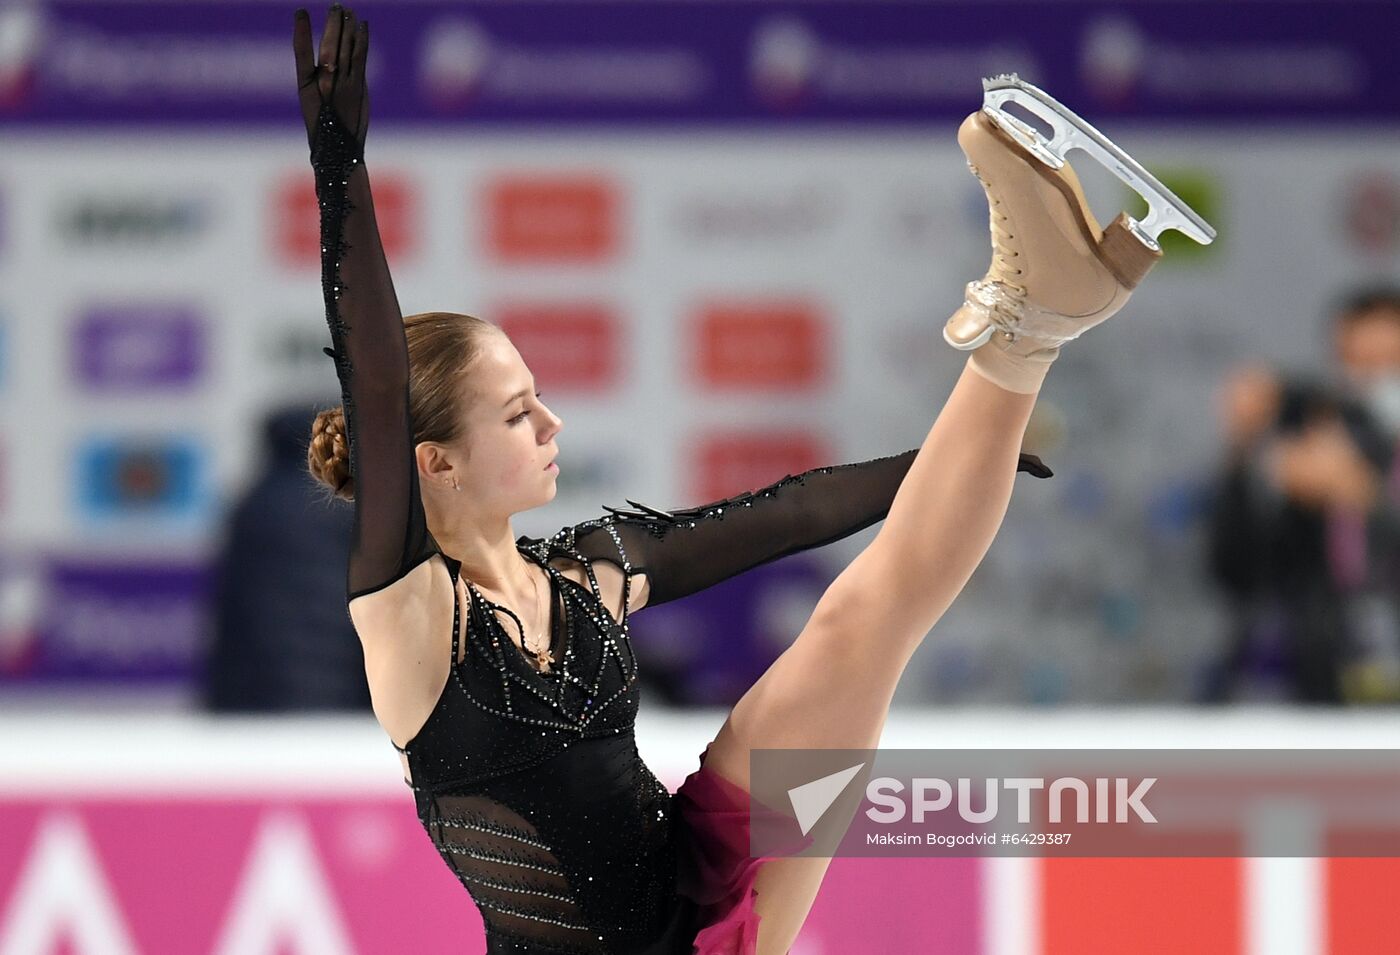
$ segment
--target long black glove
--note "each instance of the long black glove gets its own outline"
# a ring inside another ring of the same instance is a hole
[[[635,510],[605,508],[610,514],[560,531],[562,543],[590,559],[607,560],[627,569],[629,594],[632,574],[646,573],[649,583],[648,607],[689,595],[754,567],[846,537],[886,517],[901,482],[918,453],[918,448],[899,454],[858,463],[816,468],[795,476],[789,475],[762,489],[686,510],[667,511],[628,500]],[[1034,455],[1021,453],[1017,469],[1043,479],[1054,473]]]
[[[321,215],[323,296],[333,347],[326,352],[334,359],[345,411],[355,503],[355,519],[347,579],[347,600],[385,587],[439,550],[427,530],[412,445],[412,429],[408,408],[408,353],[401,312],[379,236],[364,158],[364,145],[368,122],[368,95],[364,81],[369,29],[348,10],[332,10],[322,38],[319,67],[312,60],[310,22],[304,11],[297,11],[293,27],[300,102],[307,129]]]

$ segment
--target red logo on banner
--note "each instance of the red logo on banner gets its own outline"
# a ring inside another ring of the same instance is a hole
[[[704,385],[718,389],[805,389],[822,385],[828,376],[826,323],[811,302],[797,302],[719,304],[706,305],[700,310],[694,377]]]
[[[508,335],[534,374],[541,389],[560,387],[582,390],[603,390],[614,386],[619,376],[620,333],[618,317],[610,307],[597,304],[537,304],[509,303],[493,308],[494,320]]]
[[[274,224],[273,257],[294,266],[319,266],[321,261],[320,242],[320,211],[313,178],[299,173],[286,178],[273,192],[271,218]],[[399,267],[399,258],[414,252],[413,236],[418,226],[412,211],[412,188],[405,178],[376,171],[372,184],[375,218],[386,257]]]
[[[798,431],[779,431],[763,433],[729,434],[704,437],[694,442],[695,456],[687,471],[695,476],[696,485],[693,494],[697,505],[734,496],[772,484],[789,474],[795,474],[834,463],[831,450],[826,441],[817,435]]]
[[[600,176],[579,176],[542,178],[502,178],[488,184],[486,194],[488,232],[485,245],[492,256],[503,261],[593,262],[606,259],[615,254],[618,243],[618,196],[611,183]]]

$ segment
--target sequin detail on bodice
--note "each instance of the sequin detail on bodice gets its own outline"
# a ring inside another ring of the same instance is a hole
[[[636,660],[629,642],[627,613],[619,623],[605,608],[590,559],[565,547],[566,530],[548,541],[519,540],[519,550],[547,570],[551,596],[551,642],[557,661],[548,673],[535,668],[503,628],[495,606],[470,585],[465,658],[458,663],[461,605],[455,585],[460,566],[448,559],[454,583],[453,665],[440,700],[414,739],[401,750],[408,758],[419,816],[438,852],[476,902],[486,926],[489,952],[537,952],[548,955],[648,952],[670,925],[684,925],[692,913],[675,892],[675,844],[670,793],[642,762],[632,734],[639,701]],[[582,563],[590,586],[583,586],[547,562],[562,555]]]

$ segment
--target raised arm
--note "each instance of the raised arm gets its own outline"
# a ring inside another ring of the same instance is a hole
[[[701,507],[670,512],[628,500],[635,510],[607,508],[610,515],[562,530],[565,544],[590,559],[606,559],[622,566],[625,553],[629,578],[644,572],[649,582],[648,607],[689,595],[742,572],[796,552],[822,546],[848,536],[884,518],[919,449],[913,449],[900,454],[852,464],[824,467],[785,477],[767,487]],[[1044,478],[1053,474],[1035,455],[1022,454],[1017,469]]]
[[[380,589],[397,580],[438,550],[427,530],[412,447],[412,427],[408,407],[408,352],[401,313],[380,240],[364,158],[364,141],[368,123],[368,96],[364,78],[369,42],[368,27],[347,10],[332,7],[320,47],[320,66],[312,60],[310,17],[298,10],[293,25],[300,102],[307,129],[321,218],[322,288],[333,348],[325,350],[333,358],[341,387],[354,488],[355,517],[347,579],[347,601]]]

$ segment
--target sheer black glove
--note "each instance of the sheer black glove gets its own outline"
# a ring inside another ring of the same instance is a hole
[[[369,42],[367,21],[359,22],[352,11],[337,4],[330,8],[320,47],[318,65],[313,59],[311,22],[307,10],[299,9],[295,12],[293,38],[299,99],[314,165],[321,147],[333,145],[362,161],[369,114],[365,69]],[[343,141],[333,144],[326,141],[328,132]]]
[[[560,531],[555,540],[590,560],[603,559],[624,568],[630,593],[632,575],[645,572],[650,582],[649,607],[686,596],[770,561],[840,540],[885,518],[903,480],[920,449],[915,448],[902,453],[861,462],[817,468],[783,478],[767,487],[697,507],[668,511],[628,499],[633,510],[606,507],[607,515]],[[1043,479],[1054,474],[1036,455],[1020,453],[1016,469]]]

